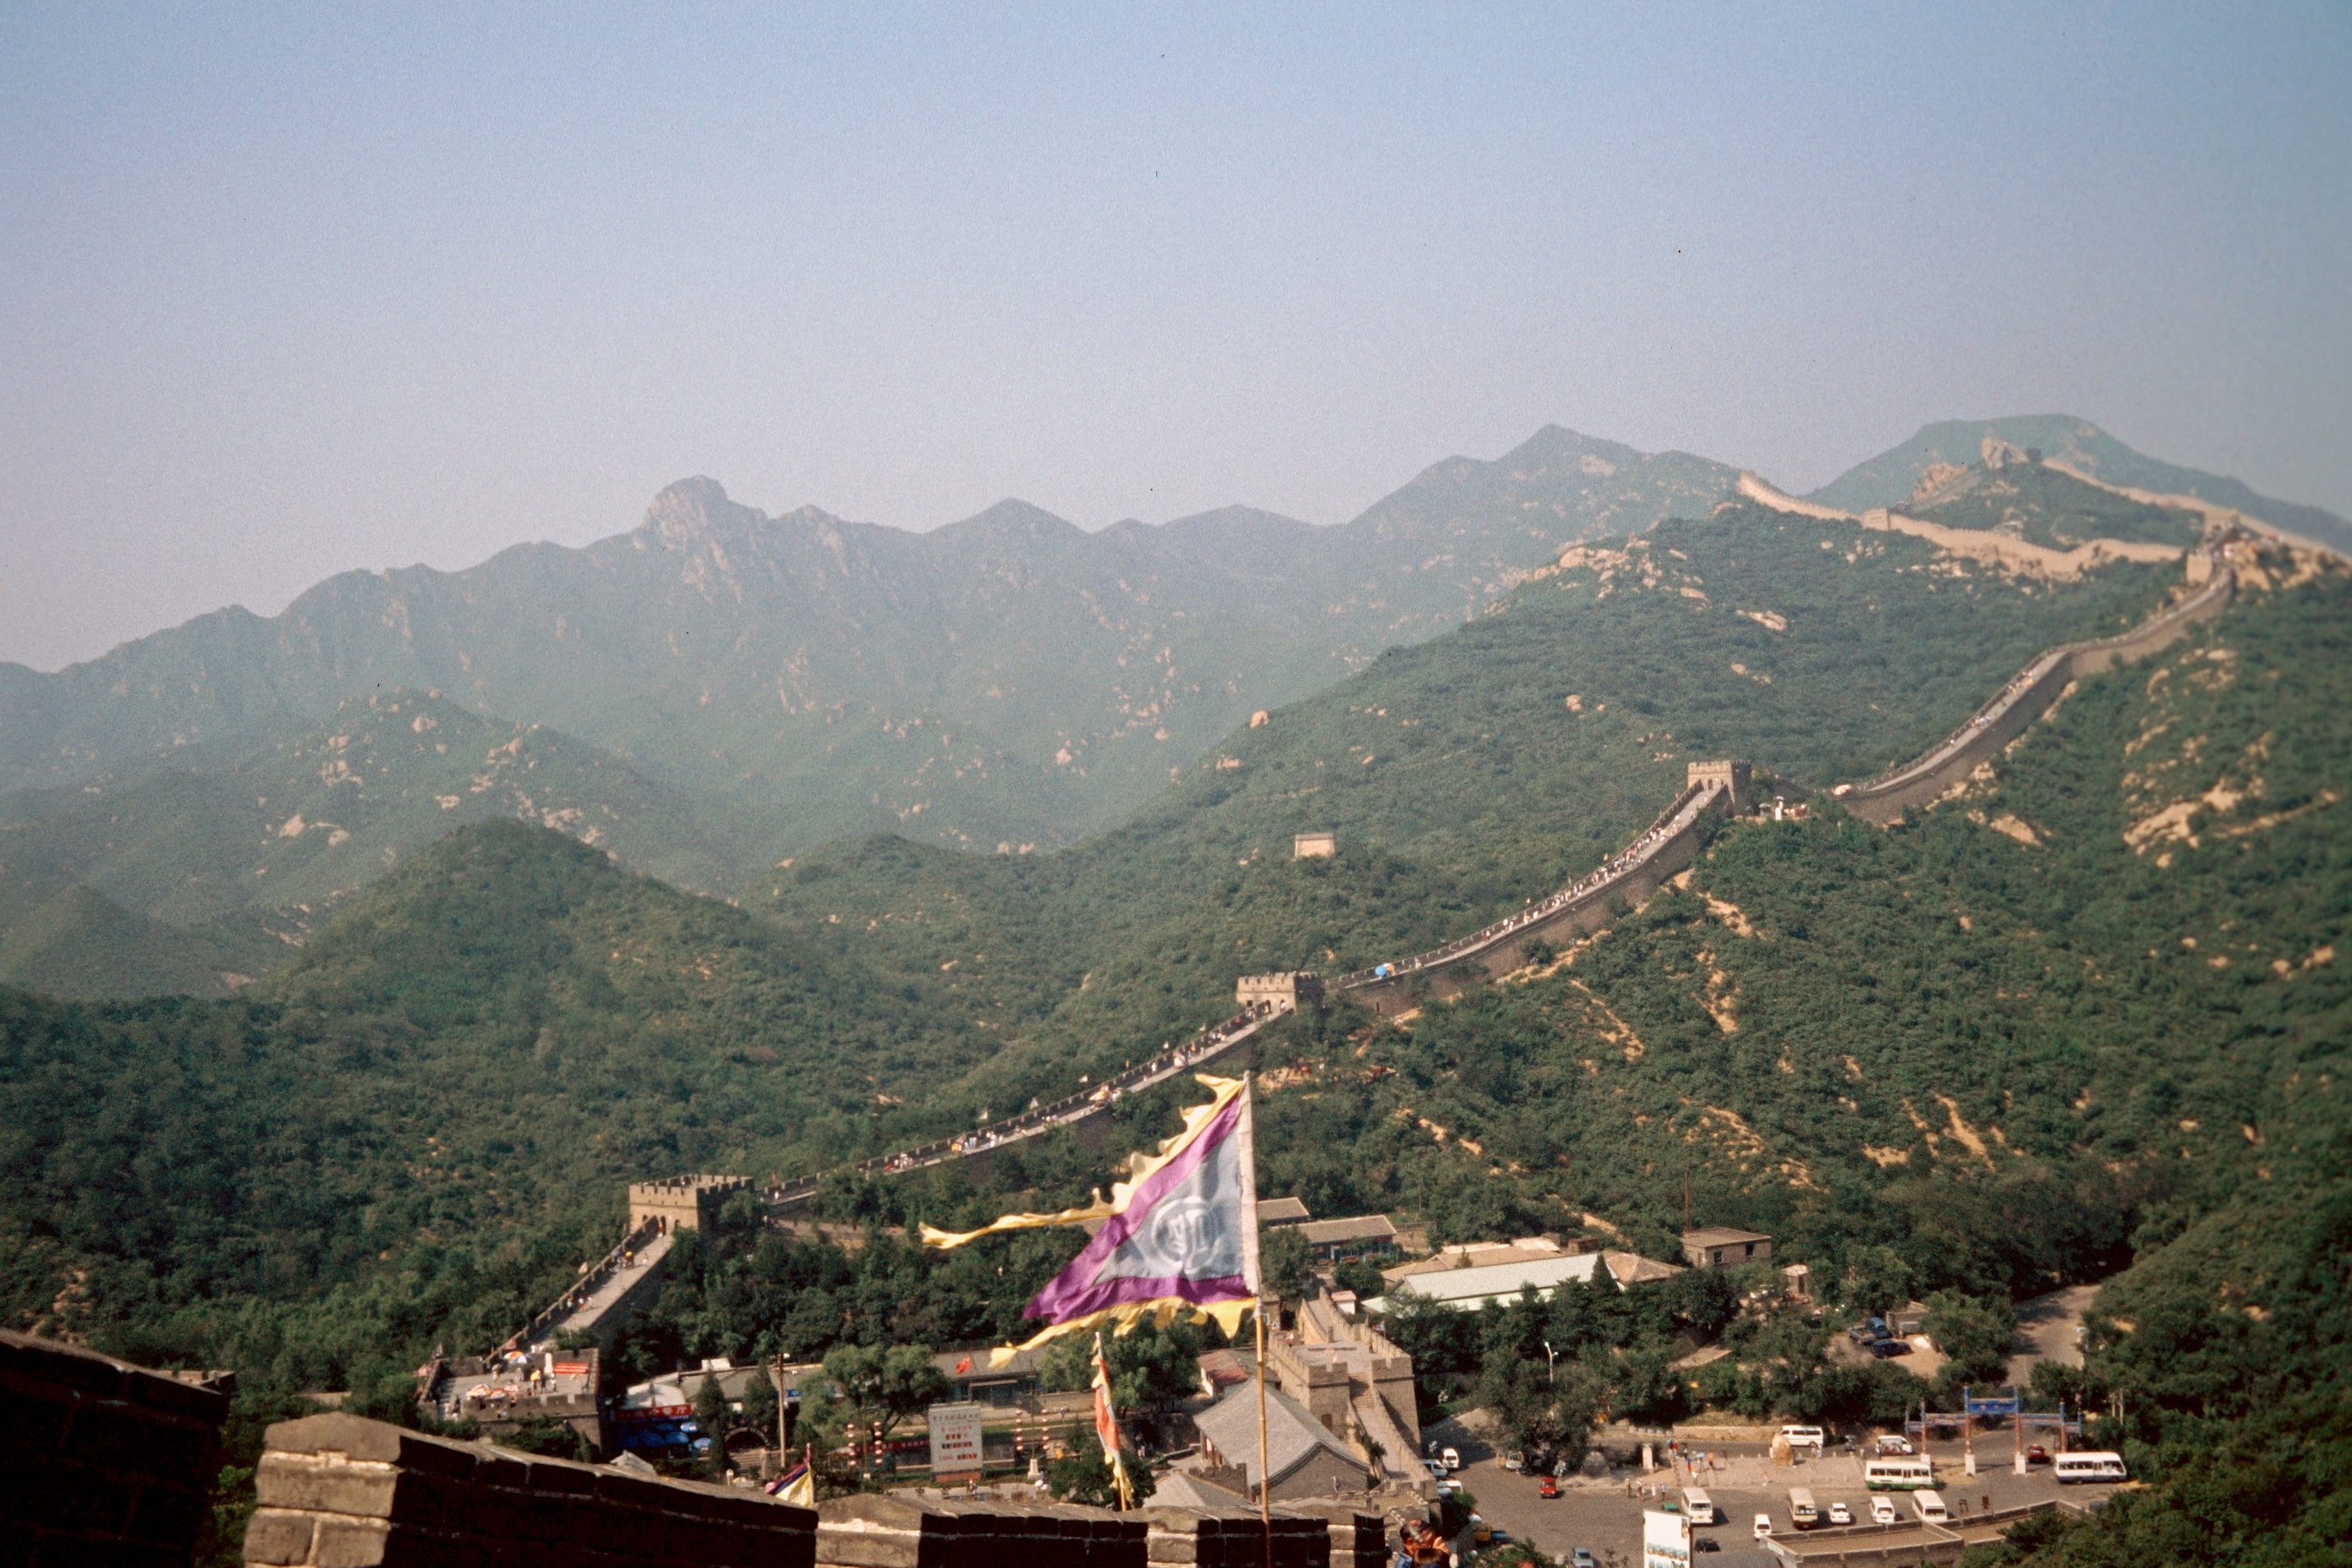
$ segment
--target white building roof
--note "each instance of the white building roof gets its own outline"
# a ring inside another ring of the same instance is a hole
[[[1589,1281],[1602,1263],[1599,1254],[1552,1257],[1491,1266],[1464,1268],[1417,1274],[1392,1285],[1388,1294],[1370,1306],[1392,1309],[1407,1292],[1464,1310],[1477,1310],[1493,1301],[1515,1299],[1527,1285],[1546,1292],[1566,1280]]]

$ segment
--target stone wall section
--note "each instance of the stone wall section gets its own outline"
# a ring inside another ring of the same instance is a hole
[[[1955,733],[1914,761],[1868,782],[1833,793],[1853,816],[1883,826],[1899,821],[1907,808],[1929,805],[1966,779],[2044,715],[2072,682],[2138,659],[2171,645],[2194,626],[2219,616],[2233,600],[2234,576],[2222,552],[2232,540],[2226,535],[2212,540],[2188,558],[2188,580],[2194,591],[2124,633],[2107,638],[2063,645],[2041,654]]]
[[[228,1394],[76,1347],[0,1331],[0,1532],[11,1562],[169,1564],[189,1563],[219,1467],[217,1431],[229,1408]]]
[[[1366,1511],[1355,1503],[1337,1500],[1289,1501],[1278,1505],[1277,1513],[1314,1520],[1323,1524],[1328,1537],[1328,1568],[1386,1568],[1389,1560],[1383,1515]]]
[[[1621,908],[1640,904],[1694,862],[1714,816],[1729,815],[1748,782],[1746,763],[1714,762],[1689,765],[1689,783],[1650,829],[1601,871],[1515,915],[1436,951],[1345,976],[1331,988],[1381,1016],[1395,1016],[1430,1001],[1445,1001],[1526,965],[1529,947],[1538,942],[1557,948],[1611,921]]]
[[[1255,1509],[1180,1510],[1144,1508],[1135,1514],[1147,1523],[1146,1561],[1153,1568],[1173,1565],[1182,1568],[1325,1568],[1333,1563],[1330,1531],[1325,1521],[1294,1512],[1294,1504],[1281,1504],[1265,1521]]]
[[[643,1479],[612,1469],[436,1437],[354,1416],[333,1413],[272,1426],[256,1477],[257,1507],[244,1543],[244,1562],[292,1568],[373,1568],[380,1564],[500,1564],[504,1568],[661,1568],[669,1564],[735,1568],[805,1568],[814,1561],[816,1515],[751,1491],[689,1482]]]

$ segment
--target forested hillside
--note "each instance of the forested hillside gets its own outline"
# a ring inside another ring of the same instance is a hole
[[[2181,579],[2179,564],[2116,563],[2063,582],[1955,558],[1922,539],[1790,515],[1743,501],[1612,544],[1577,547],[1479,619],[1433,644],[1392,651],[1345,684],[1236,732],[1123,826],[1061,855],[978,862],[885,839],[844,845],[800,860],[751,903],[816,942],[893,973],[942,973],[1024,1038],[996,1068],[994,1093],[1027,1098],[1074,1052],[1099,1067],[1140,1037],[1154,1042],[1213,1014],[1237,973],[1297,966],[1339,973],[1436,944],[1570,881],[1617,849],[1675,794],[1690,759],[1738,754],[1800,792],[1868,774],[1942,736],[2042,647],[2129,625]],[[1331,861],[1294,862],[1291,836],[1307,828],[1337,831],[1342,852]]]
[[[743,1167],[792,1147],[822,1163],[858,1146],[877,1097],[919,1098],[983,1058],[992,1043],[927,986],[874,979],[733,910],[617,871],[599,851],[551,831],[498,819],[467,828],[402,868],[309,944],[298,966],[231,1002],[64,1003],[0,990],[0,1201],[10,1321],[153,1345],[149,1352],[269,1364],[280,1337],[330,1336],[300,1349],[300,1377],[339,1376],[352,1357],[383,1350],[413,1365],[415,1342],[452,1334],[469,1342],[560,1287],[579,1258],[603,1249],[624,1184],[654,1172]]]

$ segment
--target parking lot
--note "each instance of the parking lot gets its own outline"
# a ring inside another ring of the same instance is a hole
[[[1602,1563],[1641,1561],[1641,1513],[1659,1501],[1628,1496],[1627,1485],[1664,1484],[1666,1498],[1680,1502],[1683,1472],[1662,1468],[1647,1476],[1562,1479],[1558,1499],[1540,1499],[1537,1477],[1509,1473],[1497,1458],[1480,1447],[1464,1450],[1465,1467],[1456,1479],[1475,1496],[1480,1516],[1533,1549],[1557,1557],[1582,1546]],[[1793,1535],[1786,1494],[1791,1486],[1810,1489],[1825,1519],[1832,1502],[1845,1502],[1859,1523],[1868,1523],[1873,1495],[1892,1497],[1904,1522],[1914,1517],[1905,1493],[1871,1494],[1859,1482],[1859,1466],[1834,1448],[1825,1460],[1770,1468],[1759,1446],[1727,1451],[1726,1470],[1739,1485],[1706,1476],[1701,1481],[1717,1509],[1717,1523],[1695,1529],[1695,1555],[1712,1564],[1776,1566],[1780,1562],[1753,1538],[1754,1515],[1768,1512],[1778,1535]],[[2047,1464],[2033,1467],[2024,1478],[2013,1475],[2011,1437],[2006,1432],[1977,1435],[1978,1476],[1966,1476],[1962,1444],[1939,1441],[1925,1449],[1934,1465],[1937,1489],[1951,1509],[1950,1527],[1962,1531],[1979,1514],[2063,1497],[2083,1503],[2111,1489],[2101,1486],[2059,1487]],[[1904,1536],[1874,1537],[1867,1544],[1902,1547]]]

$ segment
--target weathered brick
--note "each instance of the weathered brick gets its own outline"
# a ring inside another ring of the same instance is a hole
[[[256,1470],[257,1498],[262,1506],[383,1519],[391,1519],[402,1473],[397,1466],[380,1460],[351,1458],[337,1453],[291,1453],[273,1450],[263,1453]]]
[[[386,1521],[331,1514],[319,1517],[313,1560],[318,1568],[374,1568],[386,1561],[386,1546],[392,1529]]]
[[[123,1532],[130,1539],[162,1548],[193,1542],[207,1512],[207,1496],[170,1481],[155,1480],[139,1491]]]
[[[395,1464],[403,1468],[469,1477],[484,1458],[481,1446],[422,1434],[385,1423],[335,1411],[272,1425],[265,1433],[265,1447],[272,1451],[311,1454],[336,1452],[353,1459]]]
[[[309,1563],[315,1534],[315,1519],[312,1514],[259,1507],[249,1522],[243,1546],[243,1561],[250,1564],[287,1565]]]
[[[127,1377],[136,1371],[146,1376],[157,1375],[90,1351],[8,1331],[0,1331],[0,1363],[13,1376],[77,1390],[95,1398],[119,1398]]]

